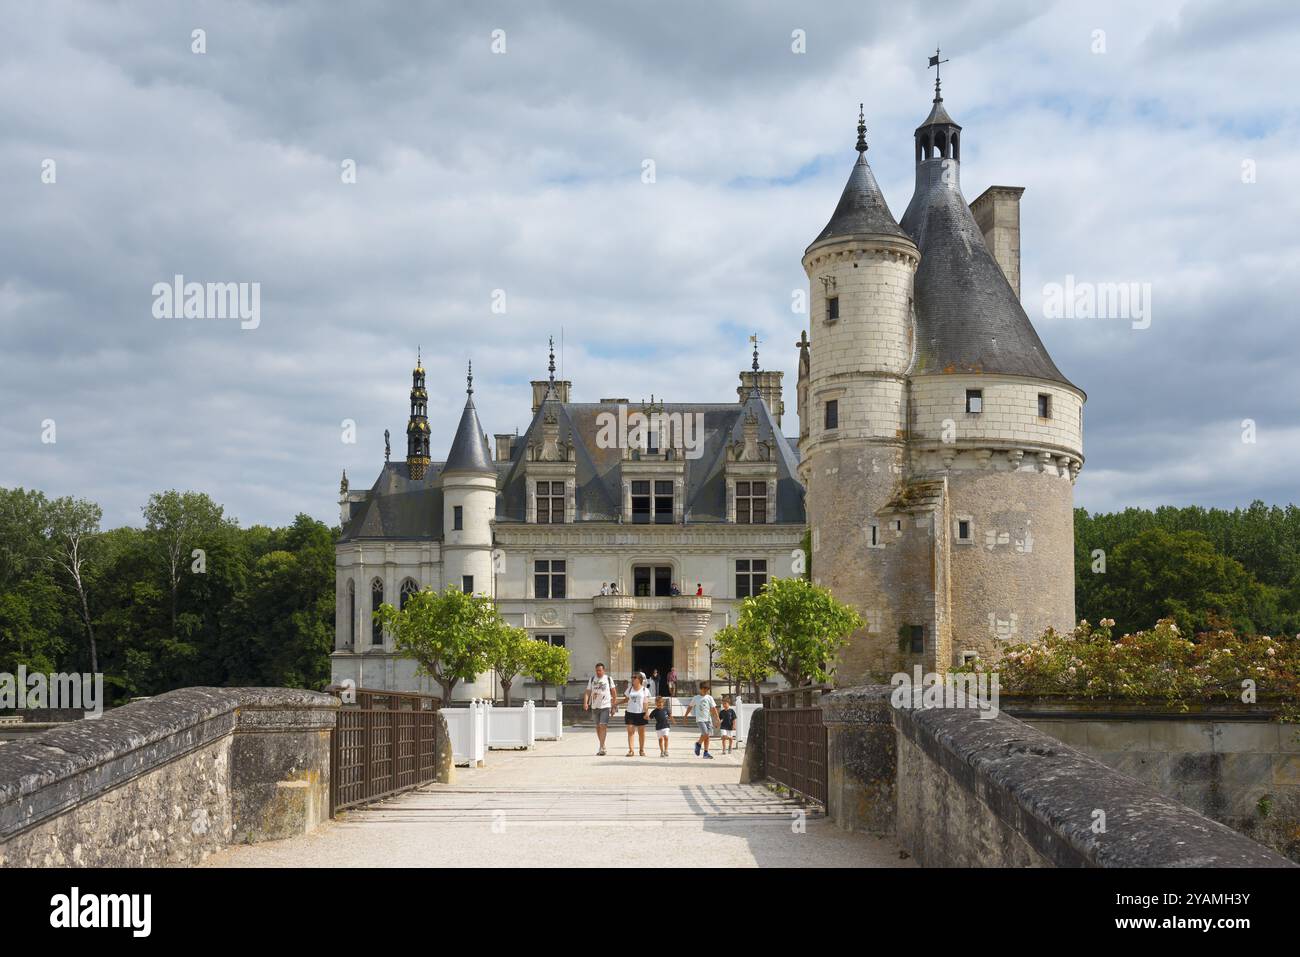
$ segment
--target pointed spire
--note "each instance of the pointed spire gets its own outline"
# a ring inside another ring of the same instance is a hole
[[[496,470],[491,461],[485,444],[484,433],[479,421],[473,399],[472,361],[467,368],[467,398],[460,422],[441,473],[463,471],[495,474]]]
[[[859,120],[857,130],[858,136],[855,148],[860,154],[867,152],[868,146],[865,137],[866,132],[865,119],[863,110],[864,104],[860,102]]]
[[[941,52],[939,46],[936,44],[936,53],[929,58],[929,66],[936,68],[935,89],[935,96],[933,102],[938,103],[942,102],[940,82],[940,65],[949,61],[940,58]]]

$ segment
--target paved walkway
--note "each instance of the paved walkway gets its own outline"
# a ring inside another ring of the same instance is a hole
[[[691,754],[694,738],[683,731],[673,734],[674,755],[664,760],[649,739],[646,757],[626,757],[626,735],[618,725],[610,728],[609,755],[597,758],[594,729],[571,729],[560,742],[541,742],[531,751],[490,751],[484,769],[457,768],[452,785],[434,785],[343,815],[301,839],[228,849],[209,859],[207,866],[230,867],[372,866],[624,866],[628,854],[654,847],[656,859],[716,866],[908,866],[893,842],[840,832],[818,812],[760,786],[739,785],[740,753],[705,761]]]

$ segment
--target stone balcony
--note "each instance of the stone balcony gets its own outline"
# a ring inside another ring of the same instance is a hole
[[[593,614],[609,645],[610,657],[616,672],[626,671],[630,666],[631,657],[625,641],[635,621],[637,625],[636,634],[643,628],[666,628],[675,634],[685,655],[685,670],[687,678],[695,674],[698,642],[712,620],[712,596],[659,596],[599,595],[592,598]]]
[[[593,611],[635,612],[640,611],[672,611],[712,613],[712,596],[662,596],[598,595],[592,598]]]

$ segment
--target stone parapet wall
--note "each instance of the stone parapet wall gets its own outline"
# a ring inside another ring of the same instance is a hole
[[[1268,707],[1241,705],[1222,705],[1177,712],[1154,706],[1090,701],[1076,702],[1008,699],[1003,695],[1002,708],[1033,727],[1217,821],[1300,862],[1300,727],[1275,721]]]
[[[1284,857],[1004,713],[983,720],[975,709],[905,709],[892,707],[889,686],[868,686],[839,691],[821,698],[831,760],[828,811],[841,828],[882,832],[889,826],[891,802],[895,839],[924,866],[1289,867]]]
[[[329,815],[330,736],[340,702],[337,697],[308,691],[268,688],[185,688],[116,709],[95,720],[82,720],[0,748],[0,866],[150,866],[197,863],[224,844],[289,838],[309,831]]]

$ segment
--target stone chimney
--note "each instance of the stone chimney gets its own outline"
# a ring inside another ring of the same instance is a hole
[[[511,457],[513,450],[513,444],[518,435],[511,433],[505,434],[495,434],[495,457],[497,461],[508,461]]]
[[[741,382],[737,389],[738,399],[743,404],[750,395],[754,387],[755,377],[757,377],[759,392],[778,426],[780,426],[784,409],[782,394],[783,371],[757,371],[745,370],[739,373]]]
[[[1021,291],[1020,278],[1020,198],[1024,191],[1023,187],[991,186],[971,203],[970,207],[976,222],[983,234],[986,246],[1000,266],[1019,299]]]
[[[546,398],[548,388],[551,384],[550,380],[533,380],[531,384],[532,390],[532,414],[536,412]],[[570,380],[558,380],[553,383],[558,399],[561,403],[568,403],[572,384]]]

